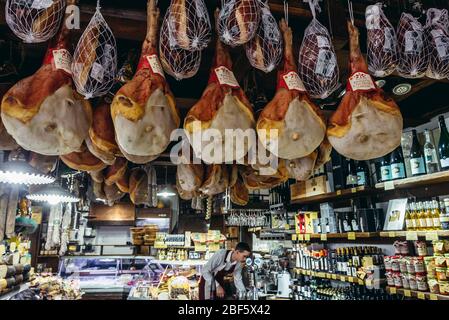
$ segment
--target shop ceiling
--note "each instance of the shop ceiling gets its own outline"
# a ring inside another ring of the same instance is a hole
[[[406,126],[414,126],[422,123],[439,113],[449,110],[447,95],[449,88],[449,80],[439,81],[425,78],[413,80],[401,78],[394,74],[386,79],[385,90],[391,93],[392,88],[396,85],[404,82],[412,84],[412,90],[407,95],[394,97],[400,106],[404,117]],[[130,1],[116,0],[101,0],[102,12],[118,40],[118,48],[123,58],[131,47],[139,50],[146,33],[146,0],[134,0]],[[348,45],[348,36],[346,28],[346,20],[349,15],[346,0],[324,0],[319,3],[322,9],[317,18],[331,31],[340,69],[340,82],[345,83],[347,75]],[[183,116],[187,113],[188,109],[198,100],[207,84],[212,59],[214,52],[215,42],[211,41],[209,47],[203,52],[201,66],[197,74],[192,78],[180,81],[168,76],[168,81],[177,101],[177,105]],[[247,78],[253,78],[254,71],[258,90],[262,91],[269,101],[273,96],[276,85],[276,71],[266,74],[254,70],[248,62],[242,46],[231,50],[235,75],[242,86]],[[45,44],[24,45],[14,41],[15,50],[20,50],[20,54],[13,56],[21,77],[34,73],[39,67],[46,48]],[[297,53],[305,29],[313,17],[307,4],[300,0],[289,0],[288,4],[289,10],[289,23],[293,30],[295,53]],[[366,50],[365,7],[378,1],[368,1],[352,0],[356,25],[360,27],[362,52]],[[402,12],[406,11],[411,12],[413,8],[410,0],[388,0],[383,2],[387,5],[385,11],[392,24],[396,26]],[[79,0],[81,15],[81,29],[78,33],[77,38],[89,21],[95,10],[96,0]],[[0,40],[16,40],[6,25],[5,18],[5,6],[6,0],[0,0]],[[277,20],[284,16],[284,0],[268,0],[270,7]],[[432,7],[449,8],[449,0],[423,0],[423,9]],[[221,0],[208,0],[206,2],[211,18],[215,8],[220,5]],[[322,104],[323,109],[330,112],[336,108],[339,100],[334,98],[326,104]],[[159,0],[158,5],[161,11],[162,18],[170,2],[169,0]],[[72,46],[76,46],[76,36]]]

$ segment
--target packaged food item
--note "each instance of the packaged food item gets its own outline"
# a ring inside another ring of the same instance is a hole
[[[416,276],[414,274],[410,274],[408,277],[410,289],[412,290],[416,290],[418,289],[417,286]]]
[[[391,257],[389,256],[385,256],[384,259],[384,265],[387,272],[392,270],[391,261]]]
[[[417,274],[416,276],[417,290],[420,291],[428,291],[427,279],[425,274]]]
[[[437,294],[439,294],[440,293],[439,284],[437,280],[433,279],[429,279],[428,282],[429,289],[430,293]]]
[[[394,272],[399,272],[400,270],[399,262],[399,258],[398,256],[394,256],[392,257],[391,258],[391,270]]]
[[[409,285],[408,275],[406,274],[401,274],[401,278],[403,287],[405,289],[410,289],[410,283]]]
[[[394,278],[393,277],[393,273],[391,272],[386,272],[386,278],[388,287],[389,286],[395,286]]]
[[[413,261],[414,261],[414,268],[416,273],[425,273],[425,270],[423,257],[415,257]]]
[[[427,246],[425,241],[415,241],[414,244],[415,248],[415,252],[416,252],[418,256],[426,256],[428,255],[427,250]]]
[[[405,274],[406,272],[407,274],[407,262],[408,258],[406,257],[404,257],[399,259],[399,264],[400,272]]]
[[[449,266],[449,254],[448,253],[444,255],[446,263],[446,266]]]
[[[400,241],[398,240],[394,242],[393,245],[395,249],[395,254],[398,255],[409,255],[409,251],[408,242],[406,241]]]
[[[406,261],[407,268],[407,272],[410,274],[415,274],[414,260],[413,257],[409,257]]]
[[[402,288],[403,286],[402,281],[402,277],[400,273],[398,272],[394,272],[393,275],[394,282],[394,286],[397,288]]]
[[[446,267],[446,257],[444,256],[434,256],[435,266],[438,267]]]
[[[449,230],[449,214],[440,213],[440,219],[441,229],[444,230]]]
[[[439,288],[440,294],[445,295],[449,295],[449,281],[439,281],[438,284],[439,284]]]
[[[426,271],[427,271],[431,270],[435,268],[435,264],[434,257],[432,256],[426,256],[428,257],[424,257],[424,261],[426,269]]]
[[[436,269],[436,278],[440,281],[447,281],[448,279],[446,273],[446,268],[438,267]]]
[[[445,249],[444,242],[443,240],[437,240],[439,241],[434,241],[432,242],[434,254],[439,254],[437,255],[443,254],[445,253]]]

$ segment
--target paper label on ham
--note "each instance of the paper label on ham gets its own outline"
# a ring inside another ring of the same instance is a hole
[[[329,48],[330,46],[328,39],[328,38],[323,36],[317,35],[317,44],[319,48]]]
[[[306,90],[302,81],[297,73],[293,71],[289,72],[281,75],[280,80],[278,86],[278,88],[284,88],[290,90],[296,90],[301,92],[305,92]]]
[[[153,74],[157,74],[165,78],[164,72],[158,57],[155,53],[151,55],[144,55],[140,60],[137,70],[144,69],[144,68],[149,69]]]
[[[217,79],[220,85],[226,85],[234,88],[238,88],[240,87],[237,81],[233,72],[224,66],[220,66],[220,67],[215,68],[214,72]]]
[[[72,74],[71,67],[72,61],[72,57],[68,50],[64,49],[59,49],[57,50],[53,50],[53,57],[54,67],[57,69],[63,70],[69,74]]]
[[[354,91],[368,91],[375,90],[376,88],[375,84],[370,75],[366,73],[362,72],[358,71],[360,72],[355,72],[348,80],[348,86],[347,90]]]
[[[53,5],[53,0],[34,0],[31,6],[32,9],[38,9],[36,10],[46,9]]]
[[[412,31],[406,31],[405,34],[405,50],[404,48],[405,53],[415,53],[420,54],[422,50],[423,44],[423,36],[422,32]]]
[[[394,30],[391,28],[388,27],[384,28],[384,35],[385,35],[384,39],[384,43],[383,47],[384,51],[391,51],[395,48],[393,48],[393,44],[395,40],[394,35]]]
[[[102,83],[104,78],[104,69],[102,65],[96,62],[94,62],[92,66],[91,73],[91,77],[100,83]]]
[[[438,30],[432,30],[431,33],[435,43],[435,46],[437,50],[439,57],[443,59],[449,56],[449,43],[446,42],[444,38],[445,36],[444,32],[442,30],[436,29]]]
[[[316,74],[321,76],[323,77],[330,78],[334,75],[333,74],[336,64],[336,62],[334,54],[330,50],[324,49],[320,49],[318,53],[317,62],[314,70]]]

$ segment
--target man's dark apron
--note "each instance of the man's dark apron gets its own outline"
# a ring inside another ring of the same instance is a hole
[[[207,286],[206,281],[201,275],[199,283],[199,300],[219,299],[216,294],[215,282],[216,280],[225,291],[225,296],[228,290],[227,291],[225,280],[224,282],[225,277],[232,275],[235,269],[236,263],[230,267],[230,270],[224,270],[225,268],[217,271],[213,271],[214,275],[211,282],[211,287]],[[231,251],[227,249],[224,259],[220,265],[219,268],[226,264],[226,260]]]

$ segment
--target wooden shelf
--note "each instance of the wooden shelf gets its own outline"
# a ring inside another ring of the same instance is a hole
[[[365,281],[356,277],[351,277],[342,275],[334,274],[323,272],[316,272],[314,271],[297,268],[295,268],[295,272],[300,274],[307,275],[314,277],[322,278],[327,279],[345,282],[351,283],[355,283],[361,285],[365,285]]]
[[[447,296],[439,294],[432,294],[429,292],[424,292],[412,290],[401,289],[393,287],[387,287],[387,292],[390,294],[397,294],[402,295],[406,297],[411,297],[420,299],[425,300],[449,300],[449,296]]]
[[[369,188],[363,186],[359,186],[359,187],[348,189],[341,190],[334,192],[321,194],[292,200],[290,204],[301,204],[301,205],[318,203],[329,202],[334,200],[349,199],[347,198],[358,197],[379,193],[377,189]]]
[[[377,183],[375,186],[376,189],[382,189],[386,190],[393,189],[403,189],[417,187],[425,185],[433,185],[442,183],[449,182],[449,171],[444,171],[440,172],[414,177],[411,177],[403,179],[388,182],[384,183]]]
[[[416,237],[421,238],[425,238],[425,239],[430,241],[432,240],[436,240],[435,236],[437,236],[437,238],[444,237],[449,237],[449,230],[437,230],[435,231],[384,231],[380,232],[380,237],[395,238],[404,238],[412,240],[415,240]]]
[[[293,241],[295,236],[298,241],[308,241],[314,239],[318,239],[322,241],[326,241],[329,239],[339,239],[356,240],[359,238],[378,238],[379,236],[379,232],[352,232],[348,233],[340,233],[318,234],[297,234],[293,235]]]

